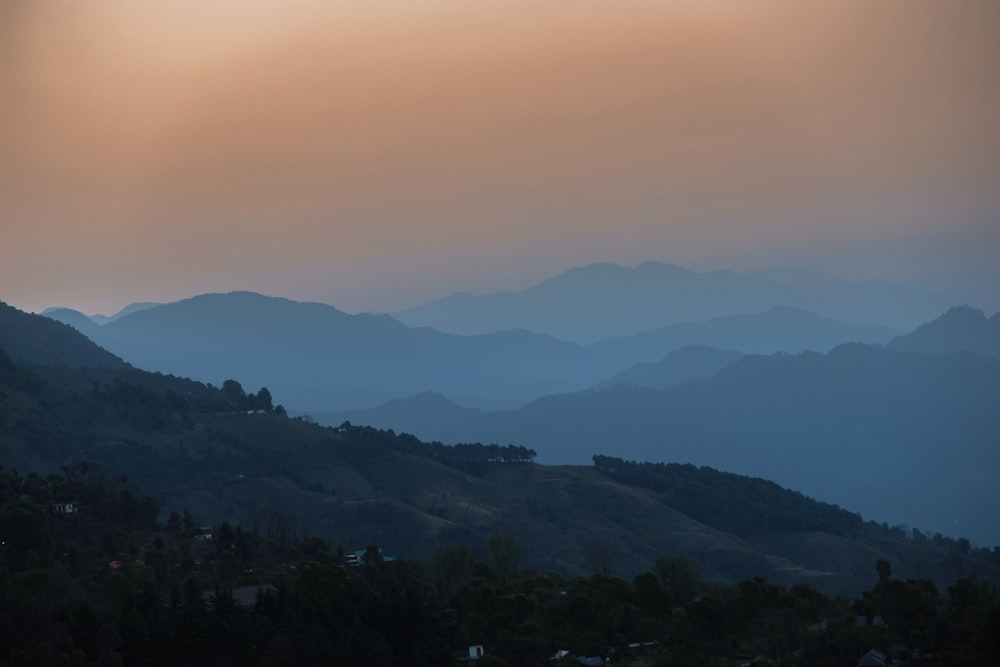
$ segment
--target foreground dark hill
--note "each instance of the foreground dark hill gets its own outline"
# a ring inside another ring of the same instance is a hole
[[[647,568],[659,555],[681,553],[696,557],[707,577],[732,581],[759,573],[776,582],[807,581],[825,590],[856,591],[870,582],[873,559],[891,558],[902,574],[929,576],[948,581],[978,564],[966,545],[942,539],[916,542],[899,532],[862,523],[855,514],[814,502],[767,482],[693,468],[643,469],[638,477],[622,474],[623,463],[593,467],[550,467],[530,463],[534,453],[524,447],[425,445],[414,438],[363,427],[326,428],[278,414],[264,390],[249,396],[233,381],[218,389],[197,382],[130,369],[92,369],[17,365],[0,354],[0,462],[23,475],[61,471],[92,461],[114,476],[122,475],[159,499],[165,512],[189,510],[202,522],[231,521],[279,535],[301,535],[306,529],[348,549],[373,543],[398,556],[427,556],[444,543],[465,543],[482,552],[492,534],[511,533],[524,545],[526,565],[574,573],[610,569],[628,576]],[[655,480],[681,474],[684,496],[668,493]]]
[[[825,354],[746,356],[711,379],[687,382],[663,391],[625,385],[599,390],[546,397],[517,410],[486,413],[449,424],[445,413],[424,421],[428,429],[413,431],[420,437],[451,442],[475,440],[518,443],[537,449],[540,461],[548,463],[583,463],[601,451],[647,461],[684,461],[772,479],[810,495],[901,524],[972,537],[981,544],[1000,544],[994,508],[1000,506],[1000,487],[996,477],[1000,464],[1000,361],[971,355],[909,354],[862,345],[846,345]],[[402,428],[372,410],[364,415],[368,422],[387,428]],[[354,419],[349,412],[333,419]]]
[[[0,345],[14,361],[31,364],[60,365],[84,367],[122,368],[127,366],[121,359],[101,348],[68,325],[43,316],[27,314],[0,301]]]
[[[470,334],[516,328],[547,333],[561,339],[589,343],[684,322],[698,322],[735,313],[762,312],[779,305],[801,308],[838,320],[869,323],[907,330],[950,306],[946,298],[885,283],[854,283],[836,279],[800,286],[759,274],[727,271],[694,272],[672,264],[646,262],[632,268],[606,263],[576,267],[523,291],[476,295],[462,293],[394,314],[400,321],[413,326],[430,326],[447,331]],[[685,344],[700,343],[744,349],[733,344],[694,340]]]
[[[10,414],[6,415],[3,458],[22,471],[58,471],[92,460],[114,476],[123,475],[159,500],[164,511],[189,511],[205,524],[225,520],[273,535],[317,535],[349,550],[373,543],[395,556],[427,558],[442,544],[465,544],[482,555],[491,536],[509,532],[523,545],[525,566],[576,574],[609,569],[630,577],[664,554],[686,554],[697,560],[706,578],[734,582],[756,574],[783,583],[804,582],[826,591],[856,592],[869,583],[874,560],[891,559],[900,571],[947,581],[981,564],[961,551],[959,543],[943,540],[914,543],[906,534],[864,523],[853,513],[818,504],[769,483],[681,466],[689,498],[713,497],[712,505],[686,503],[698,520],[672,506],[675,499],[643,480],[633,481],[608,467],[552,467],[523,462],[526,449],[485,447],[445,448],[364,427],[329,429],[280,416],[211,409],[192,399],[182,410],[169,410],[170,395],[158,383],[177,389],[187,381],[150,377],[130,371],[123,377],[40,370],[35,376],[48,386],[62,387],[49,398],[46,391],[12,392],[16,415],[12,429],[27,436],[11,438]],[[203,387],[198,400],[211,401],[217,393]]]
[[[759,575],[729,583],[703,578],[699,564],[684,556],[665,555],[634,577],[620,575],[616,541],[601,537],[588,549],[592,574],[570,577],[555,571],[525,568],[518,539],[508,533],[491,536],[487,554],[454,544],[439,548],[431,558],[401,560],[374,546],[347,554],[274,512],[259,521],[214,523],[210,540],[188,513],[157,521],[158,503],[128,481],[82,464],[45,477],[0,469],[0,529],[5,539],[0,554],[0,661],[5,665],[128,665],[192,667],[298,665],[434,666],[468,664],[468,646],[485,649],[481,665],[614,664],[623,667],[659,665],[721,665],[763,664],[827,666],[884,664],[866,659],[891,653],[907,665],[996,665],[1000,659],[996,635],[1000,606],[994,584],[998,564],[991,553],[969,549],[968,544],[914,534],[910,544],[840,509],[818,504],[766,482],[685,466],[639,464],[603,457],[594,461],[599,474],[654,492],[652,498],[672,498],[716,524],[718,511],[734,531],[822,528],[811,536],[813,550],[843,552],[829,537],[847,533],[883,554],[894,543],[911,556],[945,560],[931,570],[978,571],[949,583],[899,575],[891,560],[879,559],[869,572],[870,589],[832,597],[807,584],[780,585]],[[406,447],[405,439],[373,433],[385,448]],[[746,497],[742,512],[730,513],[732,494]],[[417,444],[417,450],[437,455],[459,451]],[[833,583],[818,572],[792,575]],[[59,511],[67,497],[76,499],[71,512]],[[760,571],[773,571],[777,562],[762,562]],[[706,481],[715,483],[715,493],[704,494]],[[721,563],[701,554],[714,571]]]

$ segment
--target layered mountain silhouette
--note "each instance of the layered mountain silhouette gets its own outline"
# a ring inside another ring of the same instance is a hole
[[[123,308],[113,315],[96,314],[88,315],[70,308],[62,307],[51,307],[44,310],[41,314],[67,323],[81,330],[97,325],[103,325],[116,320],[131,313],[162,305],[157,302],[135,302]]]
[[[1000,362],[979,356],[905,353],[853,343],[824,354],[812,353],[745,356],[710,379],[689,381],[662,391],[621,383],[609,388],[545,397],[516,410],[474,414],[425,408],[420,421],[394,422],[400,412],[340,413],[329,418],[411,431],[419,437],[446,442],[481,441],[518,443],[535,449],[542,463],[583,463],[600,451],[646,461],[684,461],[767,478],[802,490],[815,497],[884,517],[889,521],[953,534],[958,530],[985,544],[1000,544],[1000,532],[992,508],[1000,505],[1000,447]]]
[[[162,304],[158,302],[136,302],[128,305],[113,315],[94,314],[89,316],[92,321],[98,324],[102,325],[120,318],[131,313],[136,312],[157,306]]]
[[[490,406],[516,404],[547,393],[566,391],[591,384],[618,367],[611,362],[586,364],[582,347],[543,335],[514,330],[478,336],[446,334],[427,328],[409,328],[387,315],[351,315],[324,304],[298,302],[246,292],[208,294],[135,312],[100,327],[60,309],[49,315],[79,326],[85,334],[138,367],[220,384],[226,378],[239,376],[286,397],[289,406],[304,409],[372,405],[397,397],[429,390],[439,391],[473,404],[480,402]]]
[[[628,384],[657,389],[666,389],[686,380],[707,378],[715,376],[722,370],[739,360],[744,355],[740,352],[720,349],[708,346],[692,345],[672,352],[658,362],[638,363],[600,383],[599,388],[605,388],[620,384]]]
[[[289,407],[302,410],[337,410],[377,406],[386,401],[428,391],[441,393],[462,404],[489,409],[515,407],[548,394],[575,391],[593,386],[639,362],[657,361],[676,349],[694,344],[709,344],[745,352],[797,351],[804,349],[827,349],[834,344],[854,340],[887,341],[893,332],[879,328],[848,325],[782,306],[758,315],[717,318],[701,324],[679,325],[587,346],[557,340],[547,335],[514,330],[478,335],[447,334],[425,327],[409,328],[388,315],[350,315],[325,304],[297,302],[245,292],[210,294],[132,312],[100,327],[84,314],[64,309],[49,310],[48,316],[66,322],[137,367],[189,377],[216,384],[237,375],[284,395]]]
[[[906,331],[951,306],[946,298],[886,283],[874,282],[859,283],[830,278],[810,281],[804,286],[759,273],[738,273],[724,270],[696,272],[671,264],[645,262],[633,268],[603,262],[575,268],[522,291],[476,295],[460,293],[414,308],[393,313],[399,320],[411,326],[430,326],[444,331],[471,334],[515,328],[547,333],[561,339],[587,343],[684,322],[697,322],[738,313],[759,313],[778,305],[787,305],[848,322],[866,322]],[[732,345],[713,343],[727,348]]]
[[[907,352],[940,353],[959,352],[985,355],[1000,358],[1000,311],[989,319],[984,312],[967,306],[954,307],[938,318],[919,327],[913,332],[893,339],[887,346],[891,349]]]
[[[899,332],[884,327],[847,324],[792,307],[776,306],[763,313],[717,317],[701,323],[680,323],[642,332],[626,337],[614,337],[587,347],[594,354],[621,358],[629,354],[644,361],[658,360],[671,351],[692,345],[709,346],[748,353],[799,352],[807,350],[825,352],[845,342],[886,343]]]
[[[421,442],[412,437],[352,425],[330,429],[272,413],[246,414],[229,390],[131,368],[90,368],[89,342],[67,327],[59,327],[60,336],[43,345],[38,364],[11,363],[7,352],[0,352],[0,449],[5,465],[15,465],[23,474],[101,467],[110,475],[122,475],[162,500],[164,511],[192,511],[202,522],[253,521],[269,517],[300,521],[314,534],[329,536],[343,544],[378,544],[394,555],[427,558],[442,544],[461,543],[483,553],[491,535],[509,531],[523,544],[525,565],[576,575],[594,571],[591,554],[596,546],[614,545],[614,571],[630,578],[663,554],[685,554],[697,560],[705,577],[734,582],[757,574],[785,584],[804,582],[829,592],[854,593],[870,585],[872,561],[890,559],[899,576],[920,576],[946,582],[974,567],[991,582],[998,576],[989,562],[961,555],[951,541],[909,542],[901,532],[865,523],[850,511],[815,501],[766,481],[689,466],[650,467],[602,457],[600,466],[543,466],[494,456],[504,448],[476,445],[456,449]],[[1,323],[11,349],[37,333],[38,318],[8,308]]]

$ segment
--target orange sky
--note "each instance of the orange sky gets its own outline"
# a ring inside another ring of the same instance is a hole
[[[357,309],[389,309],[464,289],[519,287],[585,261],[671,261],[694,268],[812,266],[862,275],[930,275],[962,269],[986,270],[997,257],[1000,204],[1000,3],[984,0],[696,0],[451,2],[446,0],[302,2],[211,0],[57,2],[8,0],[0,5],[0,299],[32,311],[56,304],[109,313],[135,300],[170,300],[208,291],[250,289]]]

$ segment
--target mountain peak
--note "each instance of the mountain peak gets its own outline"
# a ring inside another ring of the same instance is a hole
[[[967,305],[953,307],[937,318],[919,327],[911,333],[896,338],[889,344],[890,348],[900,351],[926,353],[941,353],[964,352],[1000,357],[1000,317],[988,318],[983,311]]]
[[[968,305],[961,305],[950,308],[946,313],[930,323],[932,324],[937,321],[968,322],[979,322],[988,319],[984,311]]]

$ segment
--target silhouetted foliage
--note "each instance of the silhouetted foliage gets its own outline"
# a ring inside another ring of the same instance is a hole
[[[212,541],[199,540],[194,517],[173,515],[165,526],[143,518],[143,508],[156,506],[125,480],[111,480],[90,464],[80,464],[63,475],[27,475],[0,469],[0,532],[5,537],[0,570],[0,664],[274,665],[287,664],[444,665],[466,655],[468,646],[483,645],[486,655],[478,664],[544,665],[557,653],[610,660],[619,665],[738,663],[834,665],[851,664],[872,648],[925,665],[996,664],[1000,654],[996,633],[1000,604],[995,588],[971,576],[957,580],[943,597],[927,580],[894,580],[879,561],[879,581],[854,603],[828,597],[807,586],[779,587],[757,576],[731,585],[704,582],[694,562],[668,553],[630,583],[607,574],[564,579],[516,568],[521,546],[512,536],[502,533],[489,542],[491,564],[477,562],[472,551],[460,546],[442,547],[431,564],[385,558],[375,544],[364,550],[363,566],[346,567],[323,540],[222,523],[212,528]],[[73,514],[57,508],[51,498],[78,498]]]
[[[412,454],[429,458],[449,466],[469,471],[477,474],[483,472],[484,466],[492,464],[515,464],[532,463],[537,454],[534,450],[522,446],[512,445],[501,446],[496,444],[463,443],[452,445],[445,445],[439,442],[424,443],[412,435],[404,433],[398,435],[390,429],[384,430],[366,426],[354,426],[349,422],[344,422],[335,430],[348,434],[365,445]]]
[[[669,505],[712,527],[742,536],[768,533],[818,530],[844,535],[857,534],[863,526],[862,518],[835,505],[819,502],[763,479],[723,472],[707,467],[670,463],[638,463],[596,454],[593,459],[596,469],[612,478],[658,492]]]

